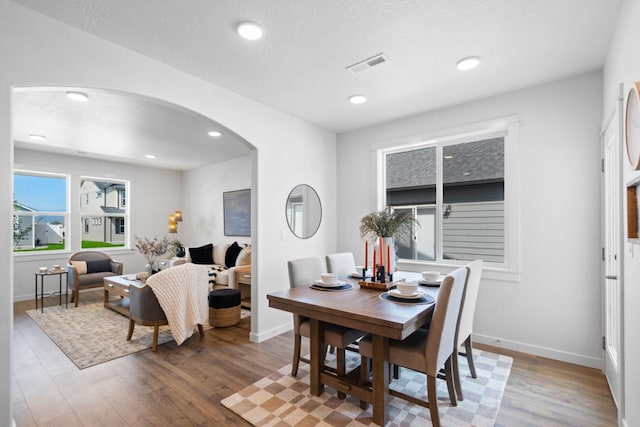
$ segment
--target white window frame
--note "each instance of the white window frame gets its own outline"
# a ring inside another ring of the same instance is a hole
[[[386,174],[384,157],[388,153],[408,150],[430,145],[438,145],[436,163],[442,165],[442,146],[487,139],[496,136],[504,136],[504,209],[505,223],[504,263],[485,263],[484,271],[489,272],[493,279],[516,282],[520,280],[521,263],[520,234],[520,203],[519,194],[520,182],[518,169],[520,164],[519,147],[519,134],[520,120],[518,116],[509,116],[496,119],[438,131],[422,135],[415,135],[402,139],[386,142],[374,147],[377,176],[377,186],[376,191],[377,209],[383,209],[386,205]],[[411,270],[419,271],[430,266],[450,268],[466,265],[468,261],[445,260],[427,261],[401,259],[398,266]],[[442,215],[442,191],[437,192],[436,214],[439,219]],[[440,247],[437,251],[439,259],[441,257],[442,231],[439,223],[436,228],[437,235],[437,243]],[[442,168],[438,167],[436,186],[442,186]]]
[[[14,256],[22,257],[38,255],[43,256],[67,252],[70,246],[69,234],[70,222],[70,184],[71,178],[68,174],[20,169],[14,169],[13,174],[55,178],[65,179],[66,204],[65,202],[65,212],[45,211],[39,211],[35,212],[25,211],[14,211],[12,208],[12,214],[16,214],[19,216],[32,216],[32,223],[36,217],[43,216],[50,216],[63,217],[65,234],[64,239],[65,244],[63,249],[57,250],[29,251],[13,251]]]
[[[125,224],[125,232],[117,234],[123,234],[124,238],[124,246],[112,247],[99,247],[98,250],[107,252],[114,251],[119,251],[130,248],[131,236],[132,231],[130,225],[128,228],[127,224],[131,224],[130,217],[131,213],[129,207],[125,205],[123,206],[118,206],[118,208],[126,210],[124,214],[118,214],[102,215],[105,216],[119,217],[124,218]],[[123,184],[125,188],[124,191],[125,195],[130,194],[131,181],[126,179],[100,177],[87,175],[79,175],[78,188],[79,189],[80,183],[85,180],[91,181],[106,182],[119,183]],[[116,197],[118,205],[120,205],[121,199],[121,191],[119,191]],[[84,218],[92,217],[96,215],[86,214]],[[82,219],[83,215],[81,208],[79,214]],[[81,246],[81,239],[79,243]]]

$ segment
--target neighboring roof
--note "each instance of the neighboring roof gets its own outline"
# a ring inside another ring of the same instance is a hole
[[[452,159],[444,159],[443,179],[445,184],[483,182],[503,180],[504,176],[504,138],[500,137],[475,142],[451,145],[443,147],[443,156],[452,155]],[[419,149],[396,153],[387,155],[386,182],[386,188],[393,189],[420,187],[433,187],[436,182],[436,148],[432,146]]]
[[[13,207],[15,211],[21,211],[38,212],[37,210],[19,202],[15,201],[13,203]]]
[[[125,210],[116,208],[116,207],[101,206],[102,211],[107,214],[124,214],[125,212]]]
[[[124,190],[125,189],[125,185],[121,183],[108,182],[92,181],[99,189],[104,191],[108,188]]]

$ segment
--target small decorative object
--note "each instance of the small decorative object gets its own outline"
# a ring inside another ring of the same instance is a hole
[[[175,256],[181,258],[185,256],[186,252],[184,246],[178,239],[174,239],[171,243],[173,247]]]
[[[47,267],[39,267],[39,272],[42,273],[47,273],[48,270]]]
[[[150,275],[157,272],[156,263],[158,258],[168,252],[168,251],[172,243],[166,236],[159,240],[156,236],[152,240],[145,237],[141,238],[135,236],[135,245],[137,250],[144,255],[147,261],[146,268]]]
[[[376,265],[384,266],[387,274],[391,277],[395,269],[395,255],[396,251],[393,238],[398,236],[409,235],[413,232],[415,226],[419,226],[419,222],[407,211],[397,211],[388,206],[387,208],[380,211],[375,211],[366,215],[361,219],[360,230],[361,237],[365,238],[365,267],[368,267],[368,242],[373,241],[373,255],[374,275],[377,273]],[[379,252],[379,259],[375,258]],[[377,250],[375,244],[378,243]]]

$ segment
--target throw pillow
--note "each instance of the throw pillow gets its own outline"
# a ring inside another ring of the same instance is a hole
[[[230,245],[229,244],[226,244],[222,245],[216,245],[213,249],[213,260],[214,264],[222,266],[226,265],[225,264],[225,255],[227,250]]]
[[[192,263],[197,264],[213,264],[213,244],[208,244],[200,247],[189,248],[189,252]]]
[[[111,272],[112,270],[111,265],[111,261],[108,259],[98,259],[96,260],[90,260],[86,261],[87,269],[87,274],[102,272]]]
[[[78,274],[87,274],[87,263],[84,261],[70,261],[71,265],[75,268]]]
[[[234,267],[236,264],[236,260],[239,254],[242,249],[238,244],[239,243],[235,242],[234,243],[230,245],[226,252],[225,257],[225,266],[228,268]]]
[[[247,246],[243,248],[242,249],[238,255],[235,265],[238,266],[250,265],[251,263],[251,246]]]

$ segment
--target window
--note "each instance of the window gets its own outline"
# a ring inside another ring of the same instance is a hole
[[[126,207],[122,203],[125,197],[127,182],[96,178],[82,177],[80,181],[80,187],[81,207],[80,212],[84,226],[84,232],[81,247],[86,248],[124,246],[126,233],[125,220],[128,214]],[[87,197],[91,194],[96,197]]]
[[[14,171],[13,238],[14,252],[26,252],[60,250],[65,249],[65,227],[68,222],[69,215],[67,205],[67,177],[63,175],[46,174],[27,171]]]
[[[507,206],[505,174],[506,144],[509,139],[509,128],[502,130],[479,131],[475,133],[429,141],[408,147],[395,147],[380,151],[383,166],[385,204],[397,210],[409,211],[420,224],[414,231],[412,236],[402,237],[397,240],[398,257],[402,259],[430,262],[466,263],[471,260],[480,259],[493,266],[506,266],[508,248],[507,233],[508,225],[505,221]]]

